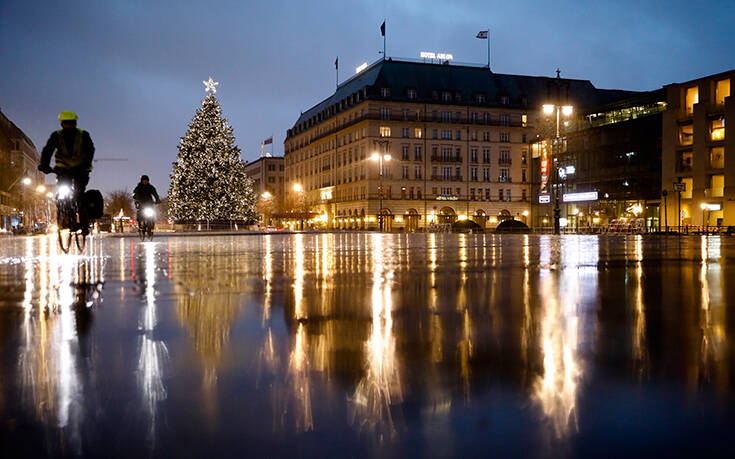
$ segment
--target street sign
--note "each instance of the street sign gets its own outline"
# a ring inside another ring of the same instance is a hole
[[[678,183],[673,183],[673,190],[676,191],[681,192],[685,192],[686,190],[686,183],[684,182],[676,182]]]
[[[563,201],[566,202],[593,201],[598,200],[598,192],[594,191],[594,192],[567,193],[563,194]]]
[[[550,195],[539,195],[538,200],[540,204],[550,203]]]

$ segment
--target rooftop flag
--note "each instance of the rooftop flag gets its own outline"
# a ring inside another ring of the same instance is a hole
[[[381,33],[381,35],[385,37],[386,27],[386,21],[383,21],[383,22],[380,27]]]
[[[335,69],[338,69],[338,56],[335,60],[334,65],[335,65]]]
[[[489,30],[482,30],[481,32],[480,30],[476,36],[476,38],[481,39],[488,39],[488,34]]]
[[[273,144],[273,138],[272,136],[265,140],[264,139],[263,145]]]

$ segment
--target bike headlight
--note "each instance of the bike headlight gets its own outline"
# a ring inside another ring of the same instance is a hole
[[[146,217],[154,217],[155,215],[155,211],[154,209],[150,207],[147,207],[143,209],[143,215]]]
[[[59,185],[57,191],[57,195],[58,199],[64,199],[71,195],[71,191],[72,191],[70,186],[66,185]]]

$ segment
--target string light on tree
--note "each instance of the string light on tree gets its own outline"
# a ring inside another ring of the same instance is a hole
[[[202,82],[205,86],[205,92],[207,92],[211,91],[213,94],[216,93],[216,86],[218,86],[220,82],[215,82],[211,76],[210,76],[208,80],[206,81],[202,81]]]

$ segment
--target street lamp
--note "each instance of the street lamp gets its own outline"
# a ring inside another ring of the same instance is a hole
[[[31,183],[31,179],[29,177],[25,177],[24,179],[23,177],[22,183],[27,186],[29,186]]]
[[[554,142],[554,150],[556,150],[557,156],[560,151],[561,140],[560,131],[560,119],[562,114],[565,116],[570,116],[573,112],[573,107],[570,105],[561,105],[558,103],[554,104],[543,104],[543,112],[548,115],[555,113],[556,123],[556,130]],[[559,173],[558,168],[552,159],[551,164],[554,169],[554,202],[554,234],[560,234],[560,215],[559,178]],[[560,78],[558,74],[556,78]]]
[[[304,208],[303,201],[303,186],[296,182],[293,186],[293,190],[297,195],[297,203],[299,211],[299,225],[301,230],[303,230],[303,206]]]
[[[383,220],[383,207],[382,203],[383,199],[383,161],[389,162],[391,159],[391,154],[383,154],[376,152],[371,155],[371,160],[378,162],[379,168],[379,215],[378,213],[380,231],[382,232],[384,227]]]

